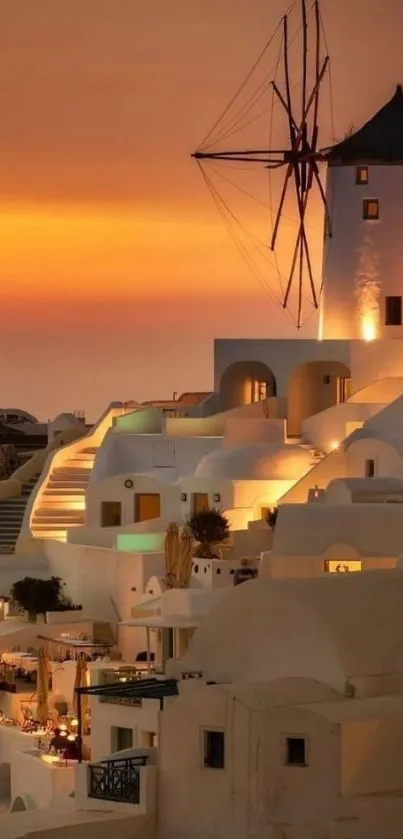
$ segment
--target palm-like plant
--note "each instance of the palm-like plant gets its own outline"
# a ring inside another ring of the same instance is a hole
[[[187,523],[192,533],[195,540],[200,543],[196,550],[196,555],[202,558],[215,558],[213,551],[214,545],[221,544],[227,540],[230,532],[230,527],[228,519],[218,510],[212,508],[197,512],[189,516]]]

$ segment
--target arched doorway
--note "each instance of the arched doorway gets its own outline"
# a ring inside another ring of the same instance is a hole
[[[287,429],[289,437],[300,437],[303,420],[339,403],[345,402],[349,394],[350,369],[343,362],[333,361],[313,361],[298,365],[294,370],[289,381],[287,399]]]
[[[276,396],[276,381],[273,373],[269,367],[260,361],[235,362],[227,367],[221,379],[219,388],[220,404],[221,410],[226,410],[260,401],[272,396]]]

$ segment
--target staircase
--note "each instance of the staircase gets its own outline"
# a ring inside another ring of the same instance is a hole
[[[0,501],[0,554],[13,553],[19,535],[23,520],[26,506],[29,498],[37,482],[39,475],[37,474],[30,479],[27,483],[23,485],[21,495]]]
[[[85,525],[85,495],[89,482],[98,446],[85,446],[85,437],[82,442],[82,447],[78,447],[72,456],[67,458],[61,466],[53,468],[46,485],[35,508],[31,524],[31,532],[35,538],[65,541],[68,529],[79,527]]]

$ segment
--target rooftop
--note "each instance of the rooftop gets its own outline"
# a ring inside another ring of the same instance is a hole
[[[359,129],[331,148],[328,153],[328,160],[330,165],[336,165],[360,163],[390,164],[403,162],[403,89],[399,83],[392,98],[369,120]]]

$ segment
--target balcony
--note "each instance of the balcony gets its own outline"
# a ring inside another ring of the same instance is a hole
[[[95,764],[89,766],[89,786],[88,797],[109,801],[140,804],[140,767],[146,765],[147,757],[138,757],[140,758],[112,759]]]
[[[79,764],[77,768],[75,796],[78,809],[97,810],[108,810],[115,809],[130,812],[135,815],[145,815],[155,812],[156,804],[157,774],[157,749],[136,750],[130,749],[92,764]]]

